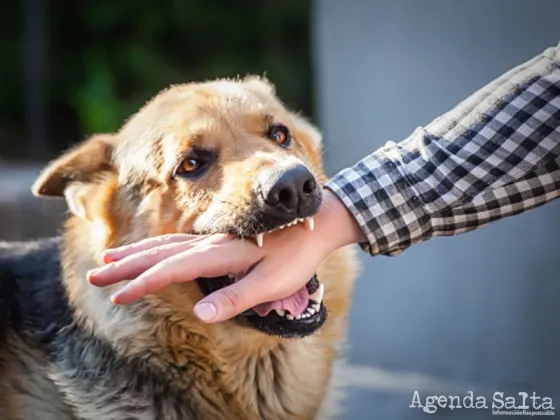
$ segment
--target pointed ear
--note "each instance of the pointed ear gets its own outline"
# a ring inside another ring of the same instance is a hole
[[[90,191],[103,177],[116,172],[112,158],[116,137],[110,134],[101,134],[93,136],[66,152],[60,157],[49,164],[42,172],[32,186],[32,191],[36,196],[57,197],[65,197],[71,211],[81,217],[86,217],[83,199]]]
[[[264,76],[248,75],[243,79],[243,83],[250,88],[255,89],[253,90],[266,94],[264,95],[268,95],[275,96],[276,92],[275,86]]]

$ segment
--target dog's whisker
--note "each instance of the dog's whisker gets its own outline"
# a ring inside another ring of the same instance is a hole
[[[242,206],[250,207],[249,206],[249,201],[246,201],[241,204],[241,205],[233,203],[219,197],[215,197],[214,200],[220,202],[220,203],[228,205],[232,207],[236,210],[242,210]]]

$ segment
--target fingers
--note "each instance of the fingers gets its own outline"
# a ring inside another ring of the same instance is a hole
[[[148,294],[154,293],[170,284],[189,281],[199,277],[217,277],[232,272],[243,270],[260,259],[260,253],[256,247],[246,241],[233,240],[216,244],[211,243],[201,244],[181,253],[164,259],[152,266],[130,282],[122,289],[113,295],[112,299],[115,304],[129,304]],[[254,248],[254,253],[248,248]]]
[[[291,275],[279,276],[280,269],[267,268],[264,262],[259,264],[243,279],[227,287],[221,289],[202,299],[194,308],[195,313],[203,322],[220,322],[231,318],[259,304],[284,298],[295,293],[307,283],[312,274],[306,274],[306,269],[296,271]]]
[[[117,283],[121,281],[135,278],[154,265],[169,257],[192,248],[202,243],[218,243],[222,241],[226,241],[230,239],[229,235],[219,234],[202,236],[196,235],[174,234],[172,235],[164,235],[157,237],[144,240],[137,243],[106,251],[113,261],[102,267],[92,270],[87,274],[87,278],[90,284],[100,287],[106,286]]]
[[[124,280],[135,278],[147,270],[165,259],[192,248],[199,243],[196,241],[189,240],[185,242],[172,243],[143,250],[137,249],[137,252],[111,263],[91,271],[87,275],[87,279],[89,283],[95,286],[102,287],[117,283]]]
[[[165,287],[175,282],[184,281],[191,281],[194,277],[186,270],[180,270],[180,266],[184,263],[187,258],[185,254],[178,254],[154,265],[134,280],[130,282],[123,288],[116,292],[111,298],[113,304],[129,304],[149,294],[152,294]]]
[[[107,250],[104,251],[102,255],[104,262],[108,263],[119,260],[130,255],[156,247],[178,242],[195,241],[206,238],[206,236],[183,234],[171,234],[169,235],[163,235],[145,239],[135,243]]]

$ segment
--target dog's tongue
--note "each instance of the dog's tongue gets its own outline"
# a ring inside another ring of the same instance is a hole
[[[281,309],[289,312],[293,317],[302,314],[305,310],[309,302],[309,294],[305,286],[294,294],[286,298],[279,300],[260,304],[252,308],[259,316],[263,317],[269,314],[272,310]]]

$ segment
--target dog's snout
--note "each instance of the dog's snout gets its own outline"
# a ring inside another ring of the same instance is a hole
[[[304,165],[297,165],[293,167],[273,176],[265,171],[260,173],[257,180],[259,185],[260,192],[266,205],[280,212],[301,217],[306,217],[305,213],[313,207],[315,203],[317,194],[317,183],[314,177]]]

